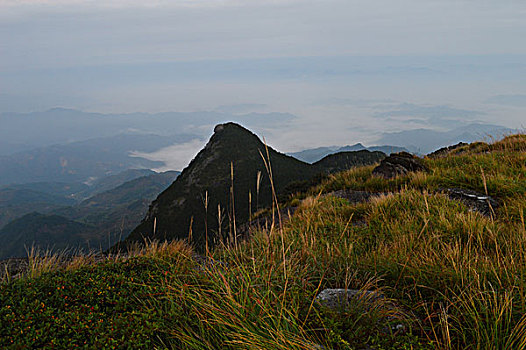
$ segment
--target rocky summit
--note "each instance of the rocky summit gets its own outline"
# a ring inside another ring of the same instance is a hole
[[[401,152],[392,154],[388,157],[382,160],[380,164],[373,170],[373,174],[387,179],[397,177],[395,176],[404,175],[408,173],[408,172],[425,171],[427,170],[426,166],[419,160],[419,158],[407,152]]]
[[[190,235],[195,247],[203,247],[207,243],[212,244],[222,239],[235,237],[238,226],[249,218],[250,214],[271,205],[273,196],[272,192],[271,181],[277,195],[294,188],[294,184],[307,182],[320,174],[348,169],[356,165],[373,164],[386,157],[382,152],[343,152],[325,158],[314,164],[308,164],[266,146],[255,134],[235,123],[218,124],[214,129],[214,133],[207,144],[197,155],[171,186],[161,193],[151,205],[148,213],[140,225],[131,233],[126,242],[142,241],[146,239],[187,239]]]

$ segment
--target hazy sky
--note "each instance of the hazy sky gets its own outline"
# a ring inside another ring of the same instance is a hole
[[[248,111],[292,113],[298,117],[287,130],[268,131],[268,138],[282,150],[295,150],[308,146],[374,141],[380,132],[419,127],[448,128],[443,119],[498,123],[510,127],[523,127],[526,104],[526,0],[220,0],[144,1],[104,0],[0,0],[0,112],[41,110],[59,106],[102,112],[146,112],[212,110],[244,107]]]
[[[368,55],[526,54],[526,46],[522,45],[526,28],[526,2],[519,0],[336,0],[219,0],[126,1],[36,0],[1,0],[0,5],[2,56],[1,69],[8,70],[106,64],[275,57]]]

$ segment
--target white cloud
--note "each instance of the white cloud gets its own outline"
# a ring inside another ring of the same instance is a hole
[[[173,170],[182,171],[202,148],[204,147],[203,140],[195,139],[191,141],[163,148],[157,151],[150,153],[139,152],[135,151],[130,153],[130,156],[135,157],[143,158],[154,161],[161,161],[166,164],[162,167],[153,170],[158,171],[164,171]]]
[[[311,140],[330,143],[349,138],[349,126],[358,133],[358,126],[376,130],[394,127],[366,117],[373,113],[357,106],[312,106],[315,100],[353,97],[360,99],[388,99],[487,111],[487,119],[504,119],[510,127],[524,118],[521,110],[504,115],[501,105],[476,105],[490,96],[506,94],[525,94],[523,56],[515,58],[508,54],[526,54],[526,45],[520,45],[526,35],[526,2],[522,0],[270,0],[18,0],[0,0],[0,98],[19,105],[22,110],[49,108],[59,105],[96,111],[182,111],[212,109],[220,105],[254,103],[268,105],[268,111],[294,112],[304,122],[293,135],[271,138],[280,149],[294,149]],[[437,65],[446,72],[426,73],[426,69]],[[361,141],[372,132],[366,130],[355,135]],[[480,59],[496,53],[495,64]],[[448,73],[449,64],[462,67]],[[371,56],[386,56],[380,63]],[[405,56],[407,63],[399,63]]]

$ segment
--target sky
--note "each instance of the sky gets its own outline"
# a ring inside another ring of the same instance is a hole
[[[381,133],[423,127],[443,130],[474,121],[497,124],[517,128],[524,127],[526,105],[526,44],[526,2],[522,0],[176,0],[169,1],[109,0],[0,0],[0,112],[14,111],[21,112],[44,110],[59,106],[87,111],[109,113],[220,110],[232,112],[279,112],[295,114],[296,118],[286,128],[257,130],[279,149],[293,151],[308,147],[359,142],[372,143]],[[186,144],[183,152],[191,152],[195,144]]]

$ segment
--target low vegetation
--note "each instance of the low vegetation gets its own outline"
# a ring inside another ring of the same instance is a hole
[[[234,245],[223,245],[203,256],[197,256],[185,242],[151,243],[122,257],[115,256],[98,263],[90,257],[81,258],[54,270],[39,272],[38,263],[22,279],[7,278],[0,287],[0,348],[128,348],[229,349],[526,349],[526,135],[515,135],[491,144],[476,144],[460,147],[447,156],[423,159],[430,173],[415,173],[389,180],[371,176],[372,167],[363,167],[330,176],[304,194],[293,216],[287,221],[277,219],[269,229],[254,230],[250,239]],[[476,190],[496,198],[500,204],[489,216],[485,216],[446,196],[439,190],[453,187]],[[318,303],[315,298],[324,288],[343,288],[373,291],[381,298],[359,297],[344,309],[331,309]],[[355,204],[329,194],[337,190],[361,190],[383,193],[367,202]]]

